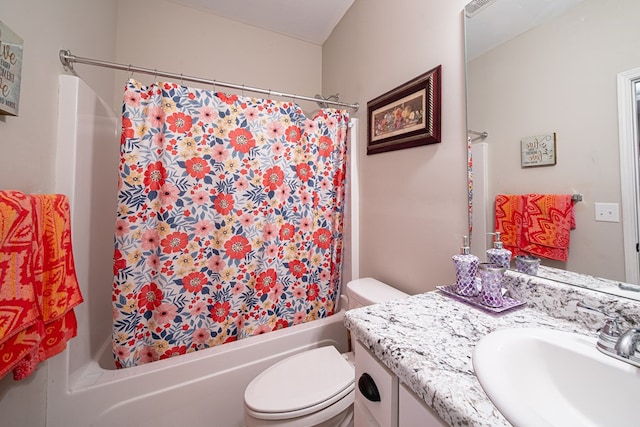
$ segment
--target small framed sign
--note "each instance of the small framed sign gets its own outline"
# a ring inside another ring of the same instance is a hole
[[[556,164],[556,133],[538,135],[524,138],[521,141],[521,167],[547,166]]]
[[[21,71],[23,55],[23,40],[7,26],[0,21],[0,115],[9,115],[16,116],[18,115],[21,80]]]

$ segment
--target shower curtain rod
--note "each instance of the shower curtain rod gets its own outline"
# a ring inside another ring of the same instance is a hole
[[[98,60],[74,55],[68,50],[61,49],[59,52],[59,58],[64,67],[73,70],[73,64],[77,63],[103,67],[132,72],[147,74],[175,79],[185,80],[198,83],[224,87],[242,91],[247,91],[297,100],[313,101],[319,104],[327,104],[350,108],[357,112],[360,106],[358,102],[352,104],[328,99],[291,94],[265,89],[207,79],[175,73],[173,73],[140,67]]]
[[[474,142],[478,140],[483,140],[487,138],[488,136],[488,132],[484,131],[485,132],[480,132],[472,130],[468,130],[468,134],[478,135],[474,138],[471,138],[471,142]]]

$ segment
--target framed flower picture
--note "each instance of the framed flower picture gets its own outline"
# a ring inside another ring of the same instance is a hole
[[[368,115],[368,133],[367,154],[374,154],[440,142],[441,130],[441,65],[384,94],[372,100],[367,103]]]

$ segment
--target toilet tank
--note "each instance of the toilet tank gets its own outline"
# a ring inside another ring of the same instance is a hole
[[[402,298],[408,297],[409,295],[373,278],[362,278],[350,281],[347,285],[348,308],[351,309]]]

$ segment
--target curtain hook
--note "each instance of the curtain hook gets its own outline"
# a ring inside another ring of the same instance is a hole
[[[183,75],[184,74],[180,73],[180,82],[181,86],[184,86],[183,81]]]
[[[245,88],[245,84],[242,84],[241,96],[243,97],[245,96],[244,92]]]
[[[296,94],[293,94],[291,97],[291,103],[294,104],[295,104]]]
[[[213,79],[213,91],[215,94],[216,90],[216,81],[217,80]]]
[[[158,81],[158,73],[157,69],[154,69],[154,77],[156,84]]]
[[[131,79],[133,76],[133,72],[131,70],[131,64],[128,64],[127,69],[128,74],[129,74],[128,78]]]

